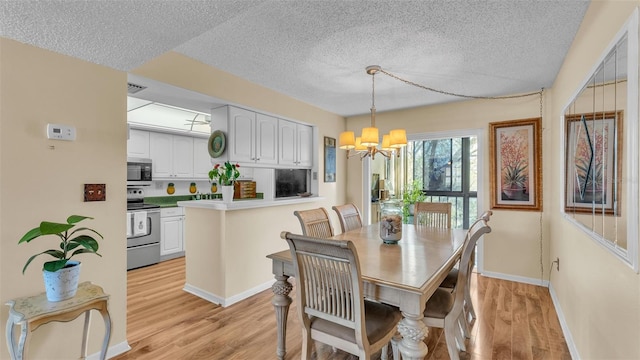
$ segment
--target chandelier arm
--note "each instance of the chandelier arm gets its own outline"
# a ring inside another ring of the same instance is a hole
[[[502,96],[480,96],[466,95],[449,92],[432,88],[404,79],[381,68],[378,71],[390,77],[410,85],[441,94],[459,97],[475,99],[506,99],[519,98],[543,94],[544,88],[539,91],[516,95]]]

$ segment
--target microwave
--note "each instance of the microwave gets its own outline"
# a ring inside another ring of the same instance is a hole
[[[146,186],[151,185],[152,179],[152,160],[144,158],[127,158],[127,186]]]

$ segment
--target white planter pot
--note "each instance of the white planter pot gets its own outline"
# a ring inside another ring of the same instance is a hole
[[[68,299],[74,297],[77,291],[79,280],[81,263],[77,261],[68,261],[66,267],[55,272],[50,272],[43,269],[43,275],[45,288],[48,301],[54,302]]]
[[[232,186],[221,186],[221,189],[223,202],[227,203],[231,203],[233,201],[234,191],[234,186],[230,185]]]

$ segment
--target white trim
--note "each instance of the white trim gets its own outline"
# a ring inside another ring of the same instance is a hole
[[[478,270],[478,273],[483,276],[499,279],[522,283],[539,286],[548,287],[549,285],[549,281],[536,278],[532,278],[519,276],[495,272],[486,271],[482,271]]]
[[[219,305],[223,307],[227,307],[246,299],[263,291],[270,288],[276,280],[274,279],[235,295],[228,298],[224,298],[201,289],[195,286],[189,284],[185,284],[183,290],[210,302]]]
[[[106,358],[109,359],[125,353],[132,350],[127,341],[125,341],[110,347],[107,350]],[[91,354],[86,357],[87,360],[100,360],[100,352],[95,353]]]
[[[569,101],[563,109],[567,109],[583,89],[611,51],[626,33],[627,37],[628,48],[627,71],[627,103],[623,126],[625,139],[623,143],[625,148],[623,153],[627,154],[625,164],[628,170],[626,178],[622,179],[628,187],[626,198],[630,201],[623,201],[626,205],[624,210],[627,215],[627,249],[620,248],[571,217],[564,209],[565,199],[560,202],[560,210],[565,220],[577,227],[591,238],[596,243],[606,249],[625,263],[637,273],[639,272],[638,233],[638,197],[639,193],[638,184],[638,118],[638,90],[639,86],[638,71],[638,52],[639,30],[638,17],[639,11],[636,7],[629,18],[606,48],[592,68],[587,77],[571,96]],[[560,117],[562,124],[560,134],[561,149],[566,149],[566,130],[564,124],[564,110]],[[560,189],[564,189],[566,174],[565,163],[560,161],[561,175],[558,185]]]
[[[575,360],[580,360],[580,356],[577,348],[575,345],[573,338],[561,307],[559,301],[552,284],[549,285],[549,290],[553,304],[559,320],[566,343],[570,352],[571,358]]]

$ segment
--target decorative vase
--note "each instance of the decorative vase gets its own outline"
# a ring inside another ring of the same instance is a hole
[[[234,193],[234,186],[232,185],[223,185],[221,186],[222,198],[223,202],[227,203],[231,203],[233,201]]]
[[[43,269],[43,275],[46,294],[48,301],[55,302],[65,300],[74,297],[77,291],[80,275],[81,263],[77,261],[68,261],[65,267],[55,272],[50,272]]]
[[[385,244],[396,244],[402,237],[402,209],[401,202],[397,200],[389,200],[381,203],[380,214],[380,236]]]

